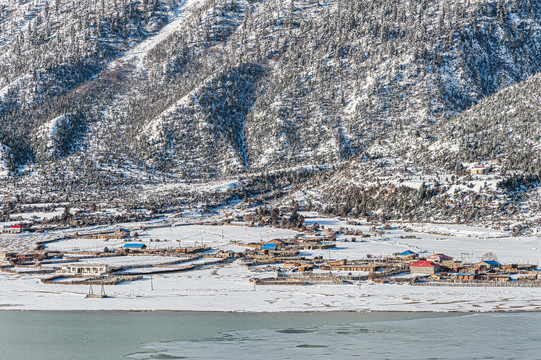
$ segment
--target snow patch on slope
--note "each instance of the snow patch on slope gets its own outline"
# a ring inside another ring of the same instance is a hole
[[[53,155],[56,151],[58,144],[58,135],[57,137],[59,127],[67,123],[69,124],[69,118],[67,114],[51,119],[40,127],[37,132],[37,138],[43,141],[46,141],[45,146],[45,154],[49,155]]]
[[[8,162],[10,155],[10,148],[0,143],[0,178],[4,178],[9,176],[9,169]]]
[[[145,70],[144,63],[144,59],[149,51],[155,47],[158,44],[167,38],[181,26],[184,20],[190,15],[196,4],[200,3],[201,0],[183,0],[177,9],[173,12],[172,21],[157,33],[139,44],[129,51],[123,56],[110,64],[109,69],[113,69],[118,65],[122,63],[133,62],[135,65],[137,70]]]
[[[31,79],[31,75],[24,75],[26,76],[21,76],[14,80],[10,83],[0,89],[0,101],[4,101],[6,97],[12,89],[16,89],[22,82],[27,81]]]
[[[193,92],[183,97],[164,111],[159,117],[153,119],[147,124],[145,126],[140,136],[140,140],[145,139],[151,143],[159,142],[162,138],[163,126],[169,116],[176,112],[179,109],[186,106],[190,100],[190,97],[195,97]]]
[[[200,107],[198,95],[203,87],[207,86],[216,76],[210,76],[202,82],[201,85],[191,91],[166,108],[159,116],[153,119],[145,125],[138,140],[146,139],[149,143],[156,143],[162,140],[162,136],[164,125],[168,120],[169,118],[188,106],[192,101],[199,109]],[[211,125],[201,120],[198,127],[201,129]]]

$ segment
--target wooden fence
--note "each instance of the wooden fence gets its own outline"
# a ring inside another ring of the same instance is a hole
[[[436,286],[459,287],[527,287],[532,288],[541,287],[541,281],[530,282],[528,281],[508,281],[504,282],[493,281],[489,282],[415,282],[410,285],[417,286]]]
[[[55,281],[64,278],[76,278],[74,277],[67,277],[64,275],[56,275],[51,277],[41,279],[41,282],[45,284],[70,285],[116,285],[123,282],[129,281],[133,281],[143,279],[143,276],[140,275],[128,276],[100,277],[101,278],[86,278],[80,281]]]
[[[341,277],[331,274],[313,274],[303,275],[281,274],[277,278],[251,279],[256,285],[296,285],[319,284],[325,284],[340,285],[344,283]]]
[[[27,268],[32,270],[24,271],[20,271],[16,269],[13,269],[4,267],[0,267],[0,272],[2,272],[14,274],[34,274],[32,275],[41,274],[49,274],[55,272],[55,269],[50,269],[35,267],[29,267],[25,266],[24,268]]]

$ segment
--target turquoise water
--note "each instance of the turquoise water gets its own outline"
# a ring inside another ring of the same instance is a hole
[[[0,312],[0,360],[31,359],[53,360],[105,359],[321,359],[541,359],[541,313],[442,314],[430,313],[289,313],[274,314],[239,313],[121,312]]]

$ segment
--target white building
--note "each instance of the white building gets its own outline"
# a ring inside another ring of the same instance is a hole
[[[70,275],[95,276],[99,276],[107,274],[108,269],[107,265],[99,264],[76,264],[74,265],[66,265],[61,267],[58,273]]]

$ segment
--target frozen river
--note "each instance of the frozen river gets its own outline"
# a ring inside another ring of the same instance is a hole
[[[107,359],[336,359],[540,359],[539,334],[541,330],[541,313],[496,313],[474,314],[448,313],[403,313],[397,312],[351,313],[344,312],[324,313],[276,313],[152,312],[22,312],[0,311],[0,358],[4,360],[27,359],[53,360]]]

